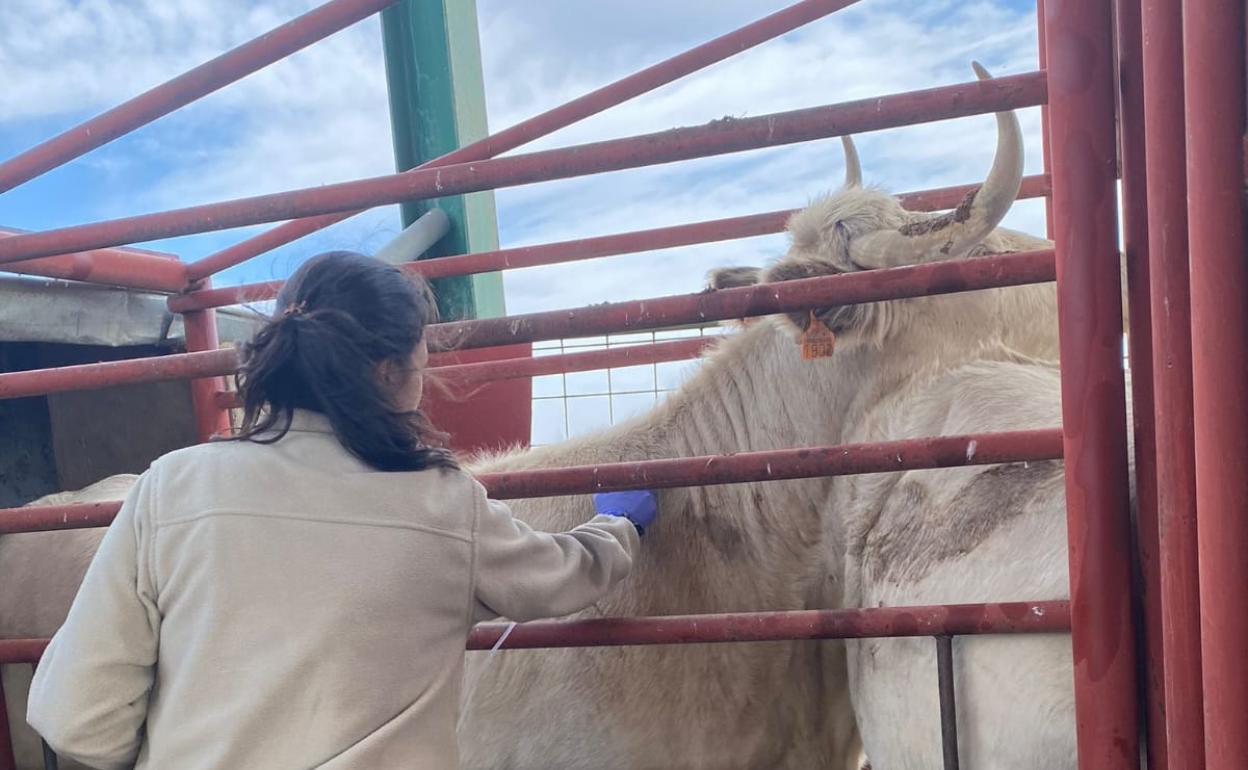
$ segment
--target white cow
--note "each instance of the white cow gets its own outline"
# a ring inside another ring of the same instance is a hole
[[[856,768],[861,750],[848,695],[845,649],[840,642],[760,644],[533,651],[469,656],[468,681],[479,683],[460,727],[464,768]],[[471,470],[484,472],[771,449],[910,435],[921,426],[930,434],[956,432],[959,421],[907,423],[895,416],[940,411],[948,382],[988,383],[1024,375],[1044,384],[1052,380],[1051,368],[1034,360],[1056,357],[1053,288],[1044,285],[887,303],[824,313],[842,338],[834,357],[802,362],[789,321],[768,318],[717,344],[691,381],[653,411],[622,425],[556,446],[482,459]],[[884,597],[845,556],[860,513],[860,483],[817,479],[661,491],[662,517],[648,536],[634,575],[585,616],[687,613],[847,606]],[[983,189],[948,216],[906,213],[894,198],[863,188],[851,144],[847,187],[794,216],[790,229],[794,248],[765,278],[778,281],[801,274],[909,263],[887,236],[900,231],[910,244],[933,243],[943,259],[1045,247],[1048,242],[995,228],[1016,194],[1023,167],[1021,140],[1013,114],[1000,114],[997,159]],[[0,537],[0,579],[17,588],[0,595],[0,636],[47,636],[64,615],[97,532]],[[589,499],[577,497],[516,501],[516,514],[540,529],[567,529],[591,516]],[[867,709],[875,740],[901,741],[938,758],[939,740],[921,746],[922,730],[884,729],[879,712]],[[1033,420],[1012,400],[995,415],[1004,427],[1030,427]],[[970,471],[990,491],[1017,487],[1008,471]],[[931,668],[899,690],[920,701],[936,690]],[[1062,596],[1041,580],[1003,598]],[[918,507],[900,520],[911,531],[944,509]],[[888,743],[869,747],[878,768],[890,770]],[[32,610],[14,610],[13,605],[42,604],[38,621],[15,626],[8,618],[37,618]],[[715,275],[715,286],[742,277],[740,271]],[[21,554],[21,571],[3,572],[14,554]],[[875,258],[853,246],[876,241]],[[987,398],[975,404],[979,412],[998,402]],[[909,554],[905,538],[886,538]],[[977,596],[953,595],[946,600],[973,601]],[[978,738],[966,724],[968,748]],[[923,403],[902,403],[903,392]]]
[[[840,605],[871,607],[1056,599],[1070,596],[1062,463],[1046,461],[935,471],[911,471],[838,478],[832,481],[823,519],[826,567],[840,584]],[[952,301],[936,298],[822,309],[816,316],[838,335],[833,370],[817,398],[836,405],[832,441],[847,443],[1057,427],[1061,421],[1053,295],[1041,289],[974,293]],[[1076,767],[1072,656],[1068,634],[957,639],[954,650],[961,766],[973,770],[1072,769]],[[1014,181],[995,189],[991,181],[953,213],[932,219],[909,214],[870,191],[817,201],[790,222],[791,247],[784,259],[755,276],[764,283],[913,264],[1048,244],[998,231],[986,238],[970,226],[982,205],[990,222],[1017,188]],[[941,767],[939,710],[934,647],[931,639],[850,640],[847,645],[852,702],[865,750],[875,770],[916,770]],[[789,317],[790,335],[808,327],[809,316]],[[735,269],[724,276],[736,285],[749,280],[749,270]]]
[[[46,638],[61,625],[103,535],[104,529],[78,529],[62,531],[0,535],[0,610],[0,638]],[[40,739],[24,722],[26,698],[33,672],[30,665],[0,665],[0,680],[3,684],[18,770],[35,770],[43,767]],[[60,505],[74,503],[105,502],[124,498],[137,476],[124,474],[107,478],[81,490],[52,494],[35,501],[30,505]],[[61,761],[62,770],[75,770],[83,766],[67,761]]]
[[[1063,474],[1059,461],[834,478],[825,505],[823,544],[827,569],[840,586],[837,605],[874,607],[1067,598],[1068,593]],[[837,444],[1050,427],[1060,425],[1060,381],[1056,365],[1024,357],[1004,345],[988,344],[978,349],[945,344],[978,324],[967,302],[942,306],[937,299],[886,306],[827,309],[820,317],[838,331],[837,370],[819,396],[837,405]],[[962,767],[974,770],[1072,769],[1076,767],[1071,651],[1067,634],[966,638],[955,641],[955,665]],[[866,753],[875,770],[935,770],[941,766],[939,709],[933,641],[922,638],[850,641],[847,645],[852,703]],[[796,267],[809,276],[815,262],[797,254],[762,276],[770,281]],[[992,322],[991,302],[982,302],[978,325]],[[1028,318],[1027,301],[1018,308],[1020,322]],[[828,273],[842,270],[829,261]]]

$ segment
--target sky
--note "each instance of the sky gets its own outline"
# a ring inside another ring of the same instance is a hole
[[[393,168],[378,18],[373,17],[0,198],[0,226],[42,229],[387,173]],[[970,59],[980,60],[997,76],[1036,68],[1035,6],[1016,0],[864,0],[857,5],[515,151],[521,152],[650,132],[727,116],[750,116],[971,80]],[[7,0],[0,7],[0,156],[6,157],[317,5],[311,0]],[[783,7],[777,0],[724,0],[696,3],[636,0],[588,5],[575,0],[477,0],[489,122],[495,131]],[[798,206],[837,185],[844,169],[836,139],[497,191],[501,245],[523,245]],[[783,237],[774,236],[506,273],[507,312],[516,313],[701,289],[704,271],[717,265],[763,262],[783,252]],[[867,181],[895,192],[981,180],[991,162],[996,128],[990,115],[857,136]],[[328,248],[376,249],[398,230],[397,208],[386,206],[221,275],[220,285],[284,277],[306,257]],[[247,228],[145,244],[193,260],[264,228]],[[1038,110],[1022,111],[1029,174],[1040,169]],[[1033,232],[1042,231],[1042,206],[1022,201],[1006,223]]]
[[[389,173],[394,170],[378,16],[374,16],[231,86],[0,197],[0,226],[38,230]],[[1031,0],[863,0],[851,7],[508,154],[544,149],[704,123],[723,116],[745,117],[969,81],[973,58],[999,76],[1037,68],[1035,9]],[[0,17],[0,157],[7,157],[314,7],[317,0],[3,0]],[[477,0],[489,127],[496,131],[786,6],[784,0],[726,0],[674,3],[664,0]],[[795,207],[838,186],[844,172],[839,140],[831,139],[707,159],[500,190],[495,195],[502,246],[532,244]],[[784,237],[772,236],[507,272],[504,281],[507,313],[521,313],[699,290],[708,268],[763,263],[784,253]],[[996,124],[990,115],[863,134],[857,138],[866,182],[896,192],[981,181],[992,161]],[[376,250],[399,230],[397,207],[384,207],[361,215],[220,275],[217,286],[285,277],[304,259],[326,249]],[[142,244],[194,260],[267,228],[253,227]],[[1020,110],[1028,173],[1040,172],[1039,110]],[[1042,235],[1043,203],[1018,202],[1004,224]]]

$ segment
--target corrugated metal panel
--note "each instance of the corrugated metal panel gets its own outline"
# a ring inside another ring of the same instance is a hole
[[[72,344],[118,346],[158,344],[162,339],[183,339],[182,320],[166,311],[166,296],[72,282],[11,275],[0,277],[0,341],[46,342]],[[221,341],[240,341],[249,337],[254,327],[253,315],[244,310],[217,311]]]

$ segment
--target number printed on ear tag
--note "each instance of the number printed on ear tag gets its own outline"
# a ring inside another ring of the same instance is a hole
[[[835,347],[836,337],[834,332],[816,316],[813,309],[810,313],[810,320],[800,339],[802,360],[812,360],[828,358],[832,357]]]

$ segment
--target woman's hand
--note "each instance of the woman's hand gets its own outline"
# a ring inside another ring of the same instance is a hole
[[[614,516],[626,518],[637,528],[639,534],[644,534],[645,528],[649,527],[657,517],[658,512],[657,499],[653,491],[645,490],[633,490],[601,493],[594,494],[593,499],[596,511],[600,515]]]

